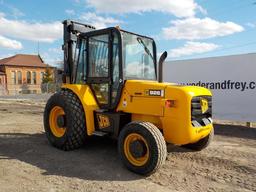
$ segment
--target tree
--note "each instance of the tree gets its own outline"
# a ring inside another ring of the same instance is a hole
[[[43,76],[42,84],[43,83],[49,83],[53,82],[52,73],[50,69],[50,68],[47,67]]]

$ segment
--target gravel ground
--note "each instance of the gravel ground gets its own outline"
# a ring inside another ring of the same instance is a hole
[[[5,101],[12,101],[16,102],[18,101],[20,102],[24,101],[29,102],[30,100],[30,103],[35,104],[39,102],[44,103],[49,99],[52,94],[21,94],[17,95],[0,95],[0,101],[4,102]]]
[[[179,147],[168,145],[168,156],[165,165],[158,171],[154,174],[148,177],[139,176],[130,172],[124,168],[118,157],[116,142],[112,140],[104,138],[91,138],[84,147],[78,150],[67,152],[61,151],[50,146],[45,136],[42,122],[44,103],[44,99],[49,97],[45,95],[43,99],[31,99],[30,95],[28,99],[21,98],[17,100],[13,98],[6,99],[0,98],[0,192],[35,191],[55,192],[86,191],[150,191],[154,192],[163,191],[233,191],[256,191],[256,129],[235,125],[215,125],[215,137],[213,143],[206,149],[200,152],[193,152]]]

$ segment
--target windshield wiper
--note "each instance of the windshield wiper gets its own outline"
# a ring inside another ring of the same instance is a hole
[[[143,45],[145,51],[152,59],[153,60],[154,60],[153,56],[148,48],[144,42],[140,37],[137,37],[137,41],[141,44]]]

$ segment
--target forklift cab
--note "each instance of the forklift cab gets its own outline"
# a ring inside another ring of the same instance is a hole
[[[97,30],[79,34],[75,52],[74,68],[73,73],[73,83],[78,84],[85,84],[89,85],[96,99],[98,104],[101,109],[109,109],[111,110],[116,108],[120,99],[123,85],[126,79],[156,80],[156,48],[154,40],[148,37],[142,36],[115,28],[114,27],[101,30]]]

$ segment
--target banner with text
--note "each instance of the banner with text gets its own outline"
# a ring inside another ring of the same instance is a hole
[[[213,117],[218,119],[256,122],[256,52],[251,54],[248,54],[229,56],[198,59],[174,61],[166,61],[164,67],[164,81],[177,83],[183,85],[189,85],[206,87],[212,91],[213,95]]]

